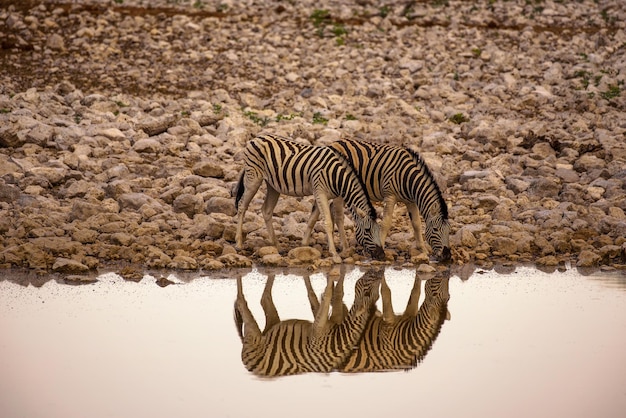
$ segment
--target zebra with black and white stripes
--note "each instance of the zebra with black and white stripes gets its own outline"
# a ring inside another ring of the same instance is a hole
[[[267,193],[262,208],[270,242],[276,247],[277,243],[272,223],[273,212],[280,194],[303,197],[312,194],[315,198],[314,209],[307,226],[307,232],[303,238],[303,245],[307,245],[312,230],[321,210],[327,235],[329,251],[336,263],[342,262],[335,248],[333,237],[333,226],[329,204],[331,200],[339,197],[347,204],[355,224],[356,240],[375,258],[380,259],[385,256],[381,243],[380,228],[376,221],[376,212],[369,200],[362,181],[346,158],[339,155],[330,148],[303,144],[282,137],[267,134],[258,136],[247,143],[244,153],[244,166],[237,187],[235,204],[238,218],[236,237],[236,245],[239,250],[243,247],[243,234],[242,227],[245,213],[252,199],[264,180],[267,186]]]
[[[355,283],[355,298],[351,309],[346,312],[343,303],[343,274],[333,287],[333,280],[329,277],[320,303],[313,292],[308,275],[304,277],[310,302],[314,315],[314,322],[298,319],[280,320],[271,295],[274,278],[273,274],[269,275],[262,295],[261,302],[266,318],[265,330],[261,331],[245,300],[241,276],[237,281],[237,295],[234,307],[235,324],[242,343],[241,359],[246,369],[258,375],[268,377],[290,375],[311,372],[329,373],[345,362],[360,339],[364,328],[376,309],[376,302],[379,296],[380,274],[366,274]],[[329,317],[329,310],[332,305],[332,311]]]
[[[328,145],[347,158],[358,173],[365,186],[371,202],[383,201],[384,211],[380,230],[382,246],[392,225],[393,210],[399,201],[407,206],[419,250],[425,251],[421,230],[420,214],[424,217],[426,240],[437,257],[442,261],[448,261],[451,257],[449,242],[450,229],[447,206],[442,193],[434,177],[426,163],[418,153],[406,147],[387,145],[349,139],[343,139]],[[342,216],[343,208],[341,204],[334,204],[334,212],[340,235],[343,233]]]
[[[386,281],[382,280],[380,293],[382,297],[383,312],[373,316],[364,330],[361,341],[350,357],[338,370],[345,372],[367,372],[397,370],[408,370],[417,366],[424,358],[440,333],[443,323],[451,318],[447,307],[449,298],[449,273],[427,280],[424,286],[425,290],[425,298],[420,307],[419,302],[422,281],[416,272],[415,280],[405,310],[402,315],[396,315],[393,310],[391,299],[391,292]]]

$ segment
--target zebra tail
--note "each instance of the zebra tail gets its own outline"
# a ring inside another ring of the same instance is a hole
[[[242,170],[242,171],[239,178],[238,185],[237,183],[235,194],[236,194],[235,203],[235,207],[238,212],[239,204],[239,203],[245,191],[244,178],[245,170]]]

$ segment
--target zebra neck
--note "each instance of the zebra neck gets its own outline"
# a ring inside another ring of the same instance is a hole
[[[425,185],[416,184],[410,194],[410,200],[416,203],[420,213],[424,218],[425,220],[431,217],[433,213],[447,213],[447,207],[445,210],[442,206],[443,203],[440,190],[434,181],[435,180],[429,179],[429,183]],[[448,219],[446,214],[443,218]]]

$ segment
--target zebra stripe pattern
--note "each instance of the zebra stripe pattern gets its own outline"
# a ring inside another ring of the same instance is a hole
[[[348,161],[329,148],[302,144],[274,135],[261,135],[248,142],[244,152],[244,166],[237,188],[236,203],[238,221],[236,235],[236,247],[241,250],[243,243],[242,225],[245,213],[251,201],[265,179],[267,191],[262,211],[270,240],[275,247],[277,243],[272,223],[273,211],[280,194],[295,196],[303,196],[314,195],[315,205],[307,226],[307,232],[303,238],[303,245],[308,245],[310,234],[321,211],[328,240],[329,251],[335,262],[340,263],[341,259],[337,253],[333,238],[333,226],[329,204],[330,200],[340,197],[348,206],[355,224],[356,239],[374,258],[381,259],[384,255],[380,239],[380,228],[376,221],[376,212],[369,200],[362,182]]]
[[[393,313],[390,290],[384,279],[381,285],[381,293],[383,302],[383,313],[372,317],[365,329],[361,340],[357,348],[340,370],[346,372],[364,372],[398,370],[408,370],[417,366],[423,359],[432,346],[439,334],[445,320],[451,319],[447,307],[449,292],[448,288],[449,276],[430,278],[425,285],[425,298],[418,310],[418,303],[420,295],[421,281],[417,275],[404,313],[398,316]]]
[[[391,227],[394,208],[397,202],[404,203],[408,209],[418,246],[423,252],[424,246],[421,230],[420,214],[424,217],[426,240],[437,257],[442,261],[448,261],[451,257],[449,242],[450,229],[447,206],[440,189],[427,165],[418,153],[408,148],[348,139],[333,142],[330,147],[345,156],[355,168],[364,184],[369,197],[373,202],[384,201],[384,211],[381,228],[381,241],[383,245]],[[338,214],[342,212],[341,204],[333,210],[340,234],[343,233],[342,224],[343,220]]]
[[[345,313],[343,303],[343,278],[333,287],[333,281],[330,277],[319,304],[311,287],[309,277],[305,276],[309,298],[315,317],[313,322],[296,319],[280,321],[271,296],[271,290],[274,279],[274,275],[269,275],[262,297],[261,302],[266,318],[266,328],[262,333],[247,305],[243,293],[241,276],[237,282],[237,297],[235,303],[235,323],[242,342],[242,361],[247,370],[261,376],[271,377],[313,372],[327,373],[333,371],[349,357],[361,337],[364,328],[375,311],[375,304],[379,295],[380,277],[366,275],[355,282],[355,299],[351,310]],[[329,318],[329,309],[332,303],[332,313]]]

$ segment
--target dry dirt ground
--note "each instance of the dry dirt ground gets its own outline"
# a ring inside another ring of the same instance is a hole
[[[214,269],[262,264],[279,266],[306,263],[307,255],[290,256],[288,251],[297,246],[310,208],[310,199],[282,198],[274,219],[281,240],[278,249],[268,249],[258,196],[246,218],[247,245],[238,255],[233,249],[234,211],[230,194],[242,164],[237,156],[248,139],[259,132],[274,132],[312,143],[325,144],[346,135],[379,142],[403,144],[420,151],[437,176],[449,207],[454,263],[530,262],[545,265],[573,264],[622,269],[626,261],[626,131],[624,82],[626,78],[626,12],[620,0],[598,1],[491,0],[481,1],[211,1],[143,0],[0,1],[0,266],[70,273],[93,271],[112,261],[153,268]],[[413,264],[428,261],[416,251],[405,210],[401,206],[386,246],[388,262]],[[318,268],[329,263],[324,234],[319,229],[312,245],[322,254],[311,263]],[[352,250],[345,262],[360,262],[364,258]]]

